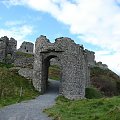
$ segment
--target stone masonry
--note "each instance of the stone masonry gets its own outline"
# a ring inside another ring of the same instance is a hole
[[[15,57],[15,53],[17,45],[17,41],[13,38],[10,38],[10,41],[9,38],[6,36],[2,37],[0,39],[0,62],[5,62],[9,63],[10,61],[10,63],[14,61]]]
[[[33,53],[34,45],[34,44],[30,42],[26,42],[24,41],[18,50],[19,51],[27,53]]]
[[[85,97],[85,87],[88,87],[90,84],[90,79],[89,64],[89,60],[90,58],[90,63],[94,63],[94,54],[93,52],[84,50],[83,46],[81,46],[75,43],[72,39],[65,37],[57,38],[54,43],[52,43],[46,38],[47,37],[42,35],[38,38],[37,38],[35,46],[34,64],[33,75],[33,84],[36,89],[42,93],[44,93],[45,92],[47,88],[48,76],[48,69],[50,64],[50,60],[53,58],[57,59],[59,61],[61,70],[61,77],[60,84],[59,93],[69,99],[81,99]],[[90,56],[91,54],[91,58]]]
[[[46,38],[47,37],[42,35],[36,40],[35,47],[35,54],[33,54],[33,48],[34,44],[29,42],[23,42],[19,50],[16,49],[17,43],[17,42],[14,38],[10,38],[10,39],[6,36],[0,38],[0,62],[3,62],[12,63],[16,66],[25,67],[21,69],[20,68],[19,73],[23,76],[29,78],[33,78],[33,84],[36,89],[37,90],[42,93],[45,93],[47,88],[48,82],[48,69],[50,65],[50,62],[54,64],[59,65],[61,70],[61,76],[59,89],[59,93],[69,99],[81,99],[85,97],[85,88],[90,86],[90,67],[94,66],[95,64],[94,57],[95,59],[94,52],[90,51],[86,49],[81,45],[75,43],[72,39],[65,37],[61,37],[56,39],[54,43],[52,43]],[[32,67],[33,65],[33,69],[32,71]]]
[[[96,62],[95,66],[105,70],[106,69],[108,69],[108,66],[107,65],[102,63],[103,62]]]

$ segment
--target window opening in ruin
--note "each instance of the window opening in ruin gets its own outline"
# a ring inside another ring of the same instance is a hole
[[[25,51],[28,52],[28,50]]]

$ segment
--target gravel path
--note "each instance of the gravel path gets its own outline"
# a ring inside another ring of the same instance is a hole
[[[41,95],[35,99],[33,100],[26,101],[16,104],[5,107],[1,109],[0,110],[0,120],[51,120],[51,118],[48,118],[47,115],[42,112],[43,110],[43,109],[47,108],[51,106],[55,103],[55,99],[58,95],[59,81],[56,81],[50,80],[50,85],[48,89],[48,93],[47,91],[44,95]]]

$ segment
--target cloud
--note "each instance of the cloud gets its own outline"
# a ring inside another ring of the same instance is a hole
[[[4,0],[5,5],[23,5],[31,8],[35,10],[48,13],[52,16],[57,20],[69,26],[70,30],[71,33],[79,36],[79,38],[85,42],[98,46],[104,51],[104,50],[112,52],[114,52],[114,54],[105,55],[101,55],[96,52],[96,59],[103,61],[109,65],[113,69],[115,69],[115,71],[120,71],[117,66],[120,62],[118,61],[120,50],[119,48],[120,44],[120,23],[119,25],[120,19],[120,0],[44,0],[40,1],[36,0]],[[115,58],[117,62],[113,63],[113,61]]]
[[[80,35],[82,34],[85,36],[82,38],[85,42],[90,43],[99,46],[103,48],[109,49],[113,49],[115,51],[119,51],[120,39],[119,41],[120,35],[120,23],[119,25],[120,17],[120,9],[118,5],[120,2],[119,0],[45,0],[41,1],[35,0],[4,0],[4,3],[11,5],[24,5],[38,11],[46,12],[50,14],[59,21],[70,27],[70,32],[74,34]],[[114,41],[114,45],[113,43],[112,41]]]
[[[22,25],[26,22],[24,21],[6,21],[5,24],[5,26],[9,26],[10,27],[11,26],[15,26]]]
[[[25,1],[26,0],[2,0],[1,2],[7,6],[8,7],[15,5],[24,5]]]
[[[9,28],[1,29],[0,27],[0,37],[7,36],[10,38],[11,37],[15,38],[17,41],[17,47],[18,49],[23,41],[30,41],[28,40],[27,40],[27,36],[29,36],[33,31],[33,27],[28,25],[23,25],[19,27],[13,26]]]

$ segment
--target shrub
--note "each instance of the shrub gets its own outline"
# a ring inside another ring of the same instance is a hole
[[[0,67],[4,68],[2,67],[10,68],[15,66],[13,64],[9,64],[1,62],[0,63]]]
[[[97,98],[101,98],[102,96],[103,95],[99,92],[101,91],[99,91],[95,88],[89,87],[91,88],[86,88],[85,91],[85,97],[89,99]]]

